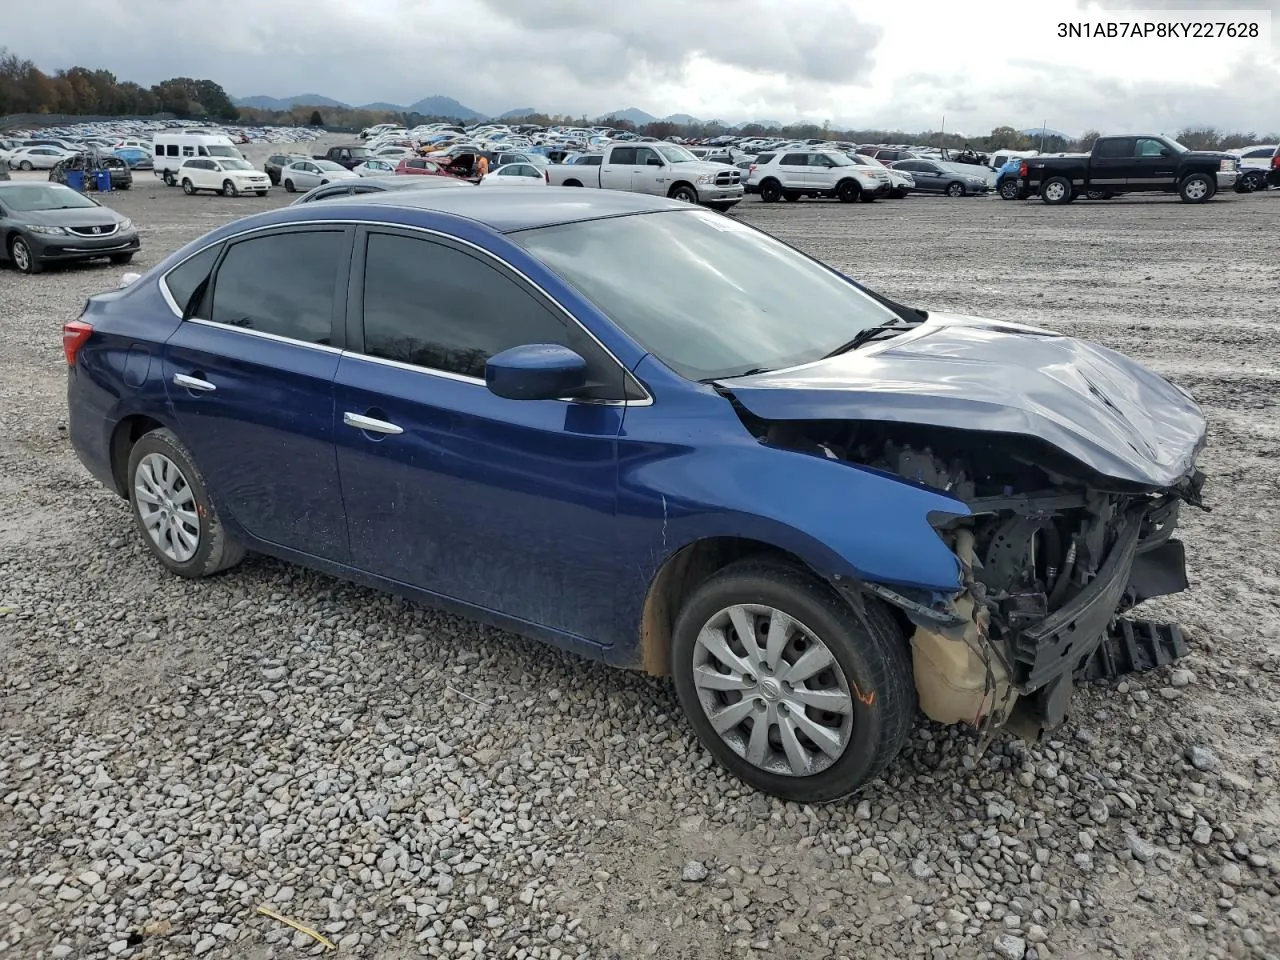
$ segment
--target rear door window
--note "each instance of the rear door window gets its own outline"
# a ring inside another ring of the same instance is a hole
[[[205,297],[201,313],[212,322],[307,343],[327,345],[331,343],[338,282],[345,288],[347,232],[340,230],[302,230],[268,235],[240,241],[229,247],[213,278],[211,296]]]

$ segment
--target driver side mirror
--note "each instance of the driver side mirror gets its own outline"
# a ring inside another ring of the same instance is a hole
[[[1166,158],[1173,156],[1171,149],[1165,148],[1160,151],[1160,156]]]
[[[649,166],[661,167],[664,166],[664,162],[662,159],[654,157],[649,157],[645,163]]]
[[[485,366],[485,378],[488,389],[497,396],[517,400],[545,400],[571,397],[583,390],[587,383],[587,363],[583,357],[566,347],[553,344],[531,344],[510,348],[489,358]]]

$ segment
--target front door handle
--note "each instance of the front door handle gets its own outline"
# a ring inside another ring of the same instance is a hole
[[[368,432],[391,435],[398,435],[403,433],[403,428],[392,423],[351,412],[344,412],[343,424]]]
[[[193,376],[182,374],[175,374],[173,377],[174,384],[190,390],[204,392],[211,392],[216,390],[216,385],[206,380]]]

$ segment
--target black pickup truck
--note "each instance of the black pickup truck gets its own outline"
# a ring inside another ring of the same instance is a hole
[[[1037,193],[1046,204],[1065,204],[1081,196],[1104,198],[1126,193],[1143,192],[1177,193],[1183,202],[1196,203],[1211,199],[1219,189],[1233,187],[1237,176],[1237,159],[1226,153],[1192,151],[1169,137],[1152,135],[1098,137],[1089,154],[1058,157],[1027,157],[1019,171],[1019,184],[1028,194]]]
[[[372,152],[366,147],[362,145],[344,145],[330,147],[325,154],[314,155],[314,159],[328,160],[339,164],[349,170],[359,165],[373,156]]]

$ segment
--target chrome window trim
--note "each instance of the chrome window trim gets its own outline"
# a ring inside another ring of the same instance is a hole
[[[514,266],[474,243],[430,228],[379,221],[323,219],[273,224],[247,229],[202,246],[175,264],[158,279],[159,289],[168,306],[179,320],[300,346],[336,353],[353,358],[465,383],[486,385],[482,379],[371,356],[326,345],[316,344],[264,332],[221,324],[199,318],[184,318],[166,283],[167,276],[194,257],[219,244],[232,242],[256,234],[280,229],[315,226],[363,226],[392,231],[403,230],[440,238],[467,248],[512,272],[558,310],[592,340],[645,394],[644,398],[616,400],[589,400],[577,398],[562,398],[556,401],[609,406],[641,407],[654,405],[653,395],[597,336],[540,285]]]

